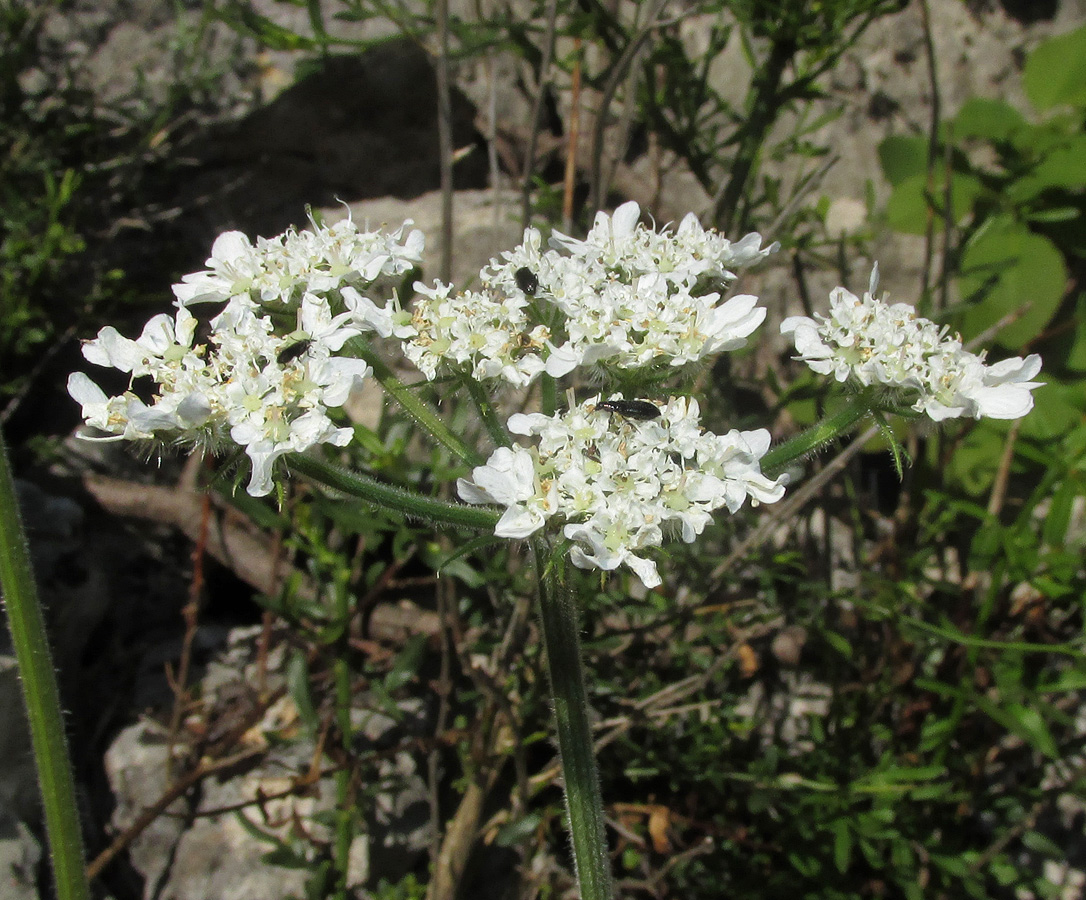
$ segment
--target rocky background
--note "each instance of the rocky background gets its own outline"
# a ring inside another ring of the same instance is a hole
[[[202,3],[158,0],[76,0],[50,8],[43,30],[51,55],[22,76],[27,87],[48,98],[62,80],[119,120],[145,109],[168,107],[179,84],[203,96],[198,110],[162,122],[140,168],[140,201],[115,221],[102,224],[101,251],[167,307],[171,280],[200,267],[216,234],[231,228],[268,236],[305,222],[306,207],[376,225],[410,218],[429,235],[427,274],[435,274],[441,222],[433,65],[426,48],[398,37],[363,53],[321,62],[303,51],[268,51],[206,16]],[[143,464],[105,450],[71,442],[68,455],[48,476],[22,486],[34,552],[53,627],[93,857],[167,789],[168,751],[157,716],[173,702],[165,671],[179,656],[189,557],[202,515],[181,470],[168,488]],[[307,768],[314,747],[290,743],[248,768],[244,755],[266,731],[289,730],[297,714],[286,700],[257,706],[245,686],[262,680],[267,693],[282,698],[283,660],[261,657],[259,615],[245,597],[250,590],[275,591],[268,537],[227,520],[209,542],[209,609],[197,633],[194,651],[208,717],[237,740],[239,778],[207,779],[199,797],[176,801],[131,843],[104,882],[119,900],[141,897],[169,900],[271,900],[301,894],[302,873],[257,864],[267,849],[230,816],[200,817],[194,812],[227,806],[258,788],[272,796],[290,773]],[[885,135],[927,131],[932,100],[919,2],[910,2],[900,13],[878,20],[826,81],[830,100],[845,111],[814,138],[832,147],[838,158],[818,189],[830,199],[827,229],[832,234],[856,233],[867,226],[867,184],[878,201],[889,193],[879,173],[875,147]],[[456,168],[454,280],[464,281],[495,253],[516,243],[521,232],[518,160],[523,160],[530,107],[523,70],[498,56],[477,58],[454,71]],[[944,117],[972,95],[1022,100],[1019,78],[1023,56],[1036,42],[1086,22],[1086,0],[931,0],[932,31]],[[21,698],[11,656],[0,656],[0,897],[10,900],[44,897],[36,788],[21,722]],[[409,872],[430,845],[425,785],[410,755],[389,757],[387,804],[373,812],[369,835],[352,848],[353,883],[359,887]],[[627,157],[615,172],[613,200],[636,199],[662,223],[711,204],[690,174],[674,167],[656,182],[648,155]],[[901,236],[875,235],[870,245],[892,295],[905,300],[918,282],[919,244]],[[436,631],[434,615],[408,605],[377,610],[376,627],[392,635]],[[552,183],[560,179],[564,93],[540,144],[538,168]],[[426,731],[427,709],[409,708],[403,724],[360,712],[357,724],[374,743],[389,739],[392,728]],[[720,87],[740,98],[751,73],[736,45],[711,68]],[[330,31],[339,39],[364,41],[396,36],[387,24],[337,22],[328,1]],[[757,287],[777,318],[791,307],[788,273],[770,271]],[[258,10],[303,35],[310,27],[304,6],[259,0]],[[310,817],[332,793],[326,789],[304,799],[284,799],[280,815]],[[705,24],[691,18],[682,23],[684,39],[696,43]],[[74,426],[75,406],[57,416]],[[72,496],[71,481],[83,481],[86,491]]]

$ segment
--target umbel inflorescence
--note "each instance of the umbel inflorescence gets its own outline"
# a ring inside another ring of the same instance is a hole
[[[1040,355],[1009,359],[988,367],[983,358],[964,349],[960,337],[916,313],[912,307],[901,303],[891,305],[877,298],[878,266],[873,269],[868,291],[860,299],[840,286],[830,294],[830,316],[788,318],[781,324],[781,332],[792,335],[798,355],[816,372],[833,376],[838,382],[852,381],[862,387],[880,385],[898,394],[895,405],[906,406],[937,421],[964,416],[1014,419],[1025,415],[1033,406],[1032,390],[1040,384],[1031,380],[1041,371]]]
[[[484,267],[475,291],[416,282],[414,305],[402,309],[393,284],[421,262],[422,235],[407,224],[392,232],[363,231],[349,220],[251,243],[241,233],[227,232],[216,241],[206,268],[174,285],[175,313],[153,317],[135,341],[108,327],[83,346],[87,360],[130,374],[130,390],[110,398],[83,372],[69,376],[69,392],[82,405],[85,421],[111,438],[244,450],[252,466],[248,493],[263,496],[274,488],[277,459],[325,443],[346,446],[354,435],[337,410],[372,368],[350,352],[352,338],[365,336],[395,343],[426,379],[471,379],[495,390],[503,384],[523,388],[542,378],[571,380],[586,369],[607,389],[552,415],[514,413],[504,427],[530,444],[500,447],[457,486],[463,501],[505,507],[496,534],[515,540],[546,529],[568,541],[573,564],[607,570],[626,564],[650,587],[661,580],[648,552],[673,534],[692,542],[720,507],[735,513],[745,502],[773,503],[784,494],[784,478],[767,479],[759,465],[771,442],[766,429],[716,435],[702,428],[697,400],[679,395],[651,402],[623,396],[620,384],[660,383],[689,364],[745,345],[767,314],[752,295],[725,296],[738,271],[774,251],[755,233],[733,243],[688,215],[674,230],[646,228],[635,203],[626,203],[612,215],[600,213],[583,241],[555,232],[545,248],[540,231],[528,228],[521,245]],[[875,283],[861,301],[840,287],[832,294],[830,317],[787,319],[782,328],[794,336],[800,359],[836,380],[893,387],[911,407],[938,420],[955,415],[1014,417],[1029,411],[1040,361],[1036,356],[989,365],[904,305],[889,307],[874,298]],[[652,415],[622,415],[644,408]]]
[[[771,480],[762,474],[758,462],[769,448],[770,436],[766,429],[717,435],[700,428],[697,400],[674,397],[659,407],[659,416],[644,420],[615,416],[600,407],[601,397],[594,397],[556,416],[515,414],[507,422],[511,433],[538,438],[538,447],[498,448],[486,465],[474,469],[472,480],[459,480],[459,495],[470,503],[491,503],[506,507],[495,533],[508,538],[525,538],[554,520],[562,524],[562,535],[573,543],[570,558],[578,567],[611,570],[625,563],[651,588],[661,583],[655,564],[637,552],[660,544],[670,532],[691,543],[721,506],[734,514],[749,496],[755,502],[773,503],[784,495],[783,479]]]
[[[361,294],[384,277],[401,276],[419,263],[424,240],[420,231],[409,231],[410,222],[391,234],[360,231],[349,219],[334,225],[257,241],[255,247],[239,232],[226,232],[216,240],[206,270],[187,276],[174,288],[176,313],[152,317],[137,340],[126,339],[110,326],[82,347],[85,358],[96,364],[130,373],[134,388],[110,398],[82,372],[70,375],[68,391],[81,405],[86,423],[119,439],[205,446],[215,450],[232,443],[244,449],[252,464],[249,492],[259,497],[272,491],[274,461],[288,452],[303,452],[320,443],[348,444],[353,429],[336,425],[327,411],[344,405],[353,386],[370,373],[368,364],[340,353],[348,339],[369,332],[391,334],[391,312]],[[192,310],[210,309],[207,338],[197,338],[199,320]],[[136,380],[149,377],[154,385],[143,398],[134,391]]]

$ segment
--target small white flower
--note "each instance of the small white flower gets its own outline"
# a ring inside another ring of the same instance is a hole
[[[152,317],[137,340],[129,340],[109,326],[83,346],[87,360],[129,373],[133,380],[150,378],[150,386],[109,399],[87,376],[75,372],[69,380],[69,392],[81,404],[86,422],[118,438],[201,445],[216,449],[228,440],[244,448],[254,470],[247,490],[257,497],[272,490],[275,461],[285,453],[302,452],[322,442],[342,446],[354,435],[352,429],[336,426],[327,411],[344,405],[353,387],[371,373],[366,362],[339,354],[350,339],[367,332],[392,333],[396,306],[383,310],[359,293],[378,278],[403,274],[420,260],[422,233],[403,228],[389,234],[362,232],[348,219],[333,226],[251,241],[239,232],[224,233],[215,242],[205,271],[186,276],[175,288],[176,313]],[[208,302],[222,305],[210,319],[210,333],[202,344],[194,345],[198,322],[190,308]]]
[[[829,316],[785,318],[780,332],[792,335],[798,358],[804,360],[812,370],[843,382],[851,380],[862,386],[881,385],[900,391],[903,403],[937,421],[964,416],[1012,419],[1021,417],[1033,409],[1032,391],[1042,384],[1031,380],[1041,371],[1040,356],[1008,359],[990,366],[979,356],[963,349],[960,338],[919,315],[908,304],[887,304],[874,296],[879,281],[876,264],[868,291],[861,300],[840,286],[831,293]]]
[[[480,272],[481,290],[456,294],[448,287],[415,285],[420,295],[414,304],[411,328],[394,331],[406,341],[404,351],[429,380],[450,369],[468,370],[476,378],[500,378],[519,388],[529,384],[544,371],[557,379],[582,366],[602,366],[619,370],[679,367],[722,351],[739,349],[766,317],[752,295],[723,299],[720,290],[735,281],[734,268],[761,260],[778,245],[762,248],[760,236],[753,234],[736,244],[702,228],[693,214],[685,217],[676,231],[649,229],[640,224],[640,207],[628,201],[610,215],[600,212],[583,241],[555,232],[547,250],[537,229],[526,229],[521,245],[492,262]]]
[[[429,381],[446,372],[465,372],[477,380],[500,378],[516,387],[523,387],[531,383],[545,368],[540,352],[548,336],[547,328],[530,324],[526,311],[528,300],[519,290],[506,293],[499,290],[453,292],[452,287],[439,282],[433,288],[421,283],[414,284],[418,295],[414,304],[410,324],[396,332],[404,338],[404,353]]]
[[[508,507],[496,526],[496,535],[513,539],[525,538],[540,528],[553,511],[548,509],[549,497],[537,479],[532,454],[522,447],[496,449],[486,465],[473,469],[473,481],[458,479],[458,493],[466,502],[478,504],[494,504]]]
[[[759,461],[771,443],[767,430],[716,435],[701,429],[697,402],[680,397],[659,405],[659,417],[638,421],[597,408],[602,398],[595,397],[559,415],[516,414],[507,422],[510,432],[539,439],[535,453],[521,447],[497,449],[485,465],[475,468],[472,479],[458,482],[460,497],[469,503],[491,503],[507,507],[496,533],[509,538],[524,538],[553,521],[574,544],[570,557],[575,565],[609,571],[625,564],[650,588],[661,583],[655,564],[641,554],[647,549],[661,545],[666,534],[674,533],[691,543],[710,521],[712,512],[723,507],[735,513],[748,496],[754,501],[772,503],[784,495],[783,479],[771,480],[760,473]]]

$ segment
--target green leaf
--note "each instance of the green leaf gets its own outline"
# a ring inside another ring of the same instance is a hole
[[[1020,877],[1018,870],[1005,856],[998,856],[988,865],[988,870],[1001,886],[1006,887],[1015,883]]]
[[[944,471],[948,481],[958,484],[972,496],[978,496],[988,491],[993,483],[1007,435],[989,420],[981,420],[977,425],[964,435]]]
[[[851,659],[853,655],[852,648],[847,639],[838,633],[826,630],[821,633],[830,646],[845,658]]]
[[[1070,32],[1053,38],[1036,47],[1027,60],[1023,75],[1023,84],[1027,95],[1035,108],[1045,110],[1063,104],[1080,107],[1086,104],[1086,25]]]
[[[1081,381],[1064,384],[1045,377],[1043,372],[1038,378],[1047,382],[1042,388],[1038,388],[1035,394],[1035,405],[1030,414],[1023,419],[1021,429],[1022,436],[1041,441],[1051,441],[1062,437],[1082,425],[1086,400]]]
[[[878,153],[883,173],[891,184],[896,186],[909,177],[927,173],[928,142],[925,137],[891,136],[886,138],[879,144]]]
[[[966,338],[978,335],[1010,314],[1026,309],[1017,319],[999,330],[996,340],[1005,347],[1016,350],[1037,337],[1048,323],[1064,295],[1068,277],[1062,254],[1051,241],[1020,226],[1012,225],[985,229],[968,245],[962,257],[960,286],[963,297],[973,305],[962,318],[961,329]]]
[[[313,701],[310,689],[310,681],[307,661],[305,652],[299,648],[292,653],[287,667],[287,685],[289,693],[298,710],[300,719],[311,733],[316,733],[320,726],[320,720]]]
[[[1060,756],[1059,750],[1051,733],[1045,721],[1036,708],[1017,704],[1010,704],[1005,708],[1013,723],[1013,730],[1021,737],[1025,738],[1031,745],[1047,756],[1054,759]]]
[[[843,874],[847,872],[850,864],[853,844],[851,830],[847,821],[843,820],[837,820],[832,824],[831,829],[834,833],[834,859],[837,870]]]
[[[953,133],[955,138],[979,138],[996,141],[1005,140],[1015,131],[1025,126],[1026,122],[1020,113],[1004,101],[997,99],[973,98],[966,101],[953,121]]]
[[[1022,837],[1022,842],[1027,848],[1056,860],[1064,860],[1066,856],[1066,849],[1058,845],[1050,838],[1036,831],[1028,831]]]
[[[538,829],[542,820],[542,814],[538,812],[533,812],[506,824],[499,829],[495,837],[495,842],[498,846],[509,847],[520,847]]]
[[[391,692],[408,683],[416,674],[425,656],[427,641],[427,636],[419,634],[409,639],[397,657],[396,661],[384,679],[384,687]]]
[[[944,777],[946,773],[946,767],[937,764],[933,765],[914,767],[893,765],[869,773],[858,781],[857,784],[864,783],[873,785],[928,781]]]
[[[1076,297],[1074,316],[1071,320],[1075,327],[1070,330],[1070,334],[1063,336],[1065,350],[1062,346],[1064,363],[1067,368],[1080,373],[1086,373],[1086,292],[1082,292]]]
[[[1059,750],[1045,721],[1036,708],[1016,703],[1010,703],[1000,706],[985,697],[975,696],[974,701],[979,709],[1010,732],[1021,738],[1042,754],[1052,759],[1059,758]]]
[[[1069,137],[1064,145],[1051,148],[1028,176],[1042,188],[1064,188],[1070,190],[1083,187],[1086,183],[1086,135],[1078,134]]]
[[[1078,668],[1061,673],[1054,681],[1045,683],[1038,687],[1041,693],[1052,693],[1075,692],[1086,689],[1086,671]]]
[[[942,230],[944,217],[945,178],[938,174],[930,182],[926,172],[905,177],[895,188],[887,204],[886,213],[888,222],[894,229],[907,233],[922,234],[927,230],[929,218],[934,216],[934,225],[937,232]],[[951,178],[951,221],[957,225],[972,208],[974,202],[983,189],[979,181],[971,175],[955,172]]]
[[[232,6],[229,10],[215,9],[214,15],[242,33],[248,33],[259,41],[264,47],[274,50],[298,50],[319,48],[320,43],[288,29],[247,6]]]

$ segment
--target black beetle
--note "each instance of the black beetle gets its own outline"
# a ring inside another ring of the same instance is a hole
[[[276,362],[280,365],[285,365],[303,355],[309,348],[312,342],[312,339],[303,339],[280,350],[276,358]]]
[[[630,400],[619,399],[604,401],[596,404],[595,409],[618,414],[630,419],[646,421],[658,418],[661,414],[660,408],[652,402],[641,400]]]
[[[534,296],[539,287],[538,277],[528,267],[520,267],[514,274],[514,278],[518,287],[527,295]]]

